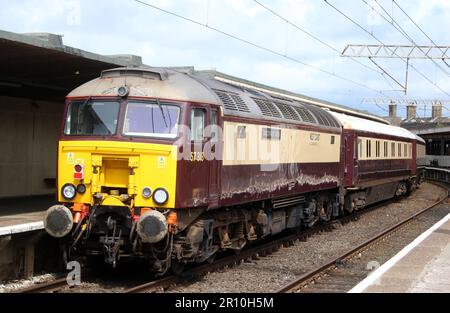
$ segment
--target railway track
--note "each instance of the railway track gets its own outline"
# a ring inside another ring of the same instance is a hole
[[[47,292],[50,293],[54,293],[59,291],[65,287],[67,287],[67,284],[66,277],[62,278],[59,278],[55,280],[43,283],[38,284],[16,291],[16,293],[43,293]]]
[[[13,293],[57,293],[67,288],[74,289],[80,288],[80,285],[69,286],[67,282],[67,278],[64,274],[64,277],[59,277],[54,280],[44,282],[35,284],[31,286],[17,290]],[[92,273],[88,269],[84,269],[81,273],[81,277],[85,279],[91,277]]]
[[[449,187],[440,183],[432,183],[447,189],[447,195],[434,203],[406,219],[381,232],[357,246],[346,252],[325,262],[322,266],[308,272],[285,285],[275,292],[280,293],[299,293],[306,290],[309,292],[315,291],[313,286],[321,280],[329,276],[333,276],[337,280],[337,284],[346,284],[353,283],[352,287],[367,276],[365,275],[353,277],[348,277],[346,271],[342,269],[342,265],[351,260],[356,256],[360,256],[366,251],[368,251],[375,246],[393,235],[415,220],[420,216],[429,211],[446,200],[449,195]]]
[[[286,247],[292,245],[298,240],[303,241],[313,235],[326,231],[332,231],[337,224],[343,225],[359,218],[363,215],[373,211],[395,200],[387,200],[371,206],[361,211],[355,212],[355,214],[349,215],[322,225],[317,225],[311,229],[307,229],[295,234],[291,234],[278,239],[243,250],[237,255],[227,256],[217,260],[211,264],[202,264],[191,269],[178,276],[172,275],[156,280],[145,283],[123,291],[125,293],[156,292],[165,290],[177,284],[185,284],[194,278],[228,267],[232,267],[238,265],[251,259],[264,257],[276,251],[282,246]]]
[[[232,267],[238,265],[251,259],[264,257],[278,250],[282,246],[288,246],[293,244],[297,240],[304,240],[309,236],[322,231],[329,231],[337,221],[336,222],[323,225],[317,229],[310,229],[298,234],[293,234],[253,247],[243,250],[239,254],[226,256],[219,259],[210,264],[207,263],[196,266],[178,276],[172,275],[125,290],[124,293],[154,292],[163,290],[175,284],[182,284],[188,282],[193,278],[202,276],[210,272],[216,271],[228,267]]]
[[[172,286],[179,284],[186,284],[196,278],[211,272],[238,265],[242,262],[246,262],[252,259],[264,257],[276,251],[282,246],[287,247],[293,245],[296,240],[303,241],[313,235],[326,231],[332,231],[337,224],[346,224],[359,218],[363,215],[379,208],[393,201],[394,200],[387,200],[350,215],[341,218],[322,225],[316,225],[315,227],[291,234],[263,243],[249,247],[238,254],[224,256],[215,260],[212,264],[207,263],[194,266],[180,275],[170,275],[144,283],[122,291],[124,293],[157,292],[166,290]],[[342,255],[329,261],[323,266],[300,277],[276,292],[292,292],[298,286],[303,286],[316,279],[320,279],[336,266],[336,264],[358,253],[377,241],[387,236],[403,225],[414,219],[445,200],[444,198],[419,212],[413,216],[365,242],[361,245]],[[67,287],[66,278],[61,278],[50,282],[39,284],[17,291],[19,293],[40,293],[49,292],[56,293]],[[444,186],[448,191],[448,187]]]

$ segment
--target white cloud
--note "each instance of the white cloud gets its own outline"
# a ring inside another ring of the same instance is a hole
[[[201,26],[190,23],[130,0],[42,0],[38,2],[31,0],[4,3],[0,15],[0,29],[18,32],[51,32],[64,35],[64,42],[75,47],[104,54],[128,53],[142,55],[146,63],[156,66],[193,65],[199,68],[216,68],[220,71],[266,84],[349,105],[360,106],[361,98],[381,96],[375,92],[346,82],[227,37]],[[251,0],[143,0],[149,3],[210,25],[268,48],[356,81],[389,94],[395,94],[387,82],[380,76],[321,44],[273,15]],[[286,18],[330,44],[340,52],[347,43],[376,43],[376,41],[340,15],[322,1],[304,0],[258,0]],[[424,0],[416,1],[396,0],[437,43],[450,44],[450,33],[444,30],[450,29],[450,0]],[[409,43],[393,27],[385,22],[367,25],[368,8],[360,0],[334,1],[332,3],[356,20],[386,43]],[[435,97],[449,98],[411,69],[409,83],[409,96],[425,98]],[[392,0],[378,0],[419,43],[430,43],[416,27],[396,7],[392,10]],[[430,61],[413,61],[416,67],[450,93],[450,79],[436,68]],[[398,80],[404,81],[405,65],[399,60],[378,60]],[[79,23],[68,23],[76,12],[69,4],[79,3],[80,11]],[[363,63],[375,69],[368,59],[358,59]]]

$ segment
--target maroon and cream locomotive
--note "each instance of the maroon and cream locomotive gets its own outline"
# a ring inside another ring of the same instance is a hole
[[[407,130],[359,117],[333,112],[295,98],[215,79],[214,75],[185,70],[149,68],[120,68],[103,72],[100,77],[77,88],[68,95],[59,144],[58,173],[59,203],[48,210],[44,222],[48,233],[61,239],[70,255],[103,256],[106,262],[115,265],[120,258],[132,257],[147,259],[154,271],[162,273],[190,262],[205,262],[224,250],[240,250],[252,242],[285,231],[314,226],[316,222],[324,222],[381,200],[407,194],[416,186],[416,137]]]

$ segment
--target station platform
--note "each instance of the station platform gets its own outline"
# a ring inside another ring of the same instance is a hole
[[[348,292],[351,293],[446,293],[450,292],[450,213],[429,229],[423,233],[391,259],[382,265],[356,286]]]
[[[19,198],[11,199],[4,199],[0,200],[0,236],[4,236],[44,229],[43,218],[47,209],[55,202],[54,196],[40,196],[38,197]]]

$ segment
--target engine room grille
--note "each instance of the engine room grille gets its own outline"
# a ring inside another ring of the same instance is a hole
[[[302,121],[310,123],[317,124],[317,122],[315,118],[308,110],[301,106],[293,106],[293,107],[299,115],[301,117]]]
[[[226,109],[236,111],[245,112],[249,113],[250,111],[246,104],[241,97],[237,94],[214,89],[214,91],[219,98],[223,103]]]
[[[327,112],[321,111],[323,110],[315,106],[310,106],[310,109],[314,114],[318,120],[320,125],[335,127],[339,127],[339,126],[334,119],[329,116]]]
[[[283,117],[287,119],[300,121],[300,119],[298,115],[294,109],[289,105],[277,102],[275,102],[275,104],[279,109],[283,115]]]
[[[272,102],[268,100],[256,98],[252,98],[258,106],[260,108],[262,115],[280,118],[282,117],[280,112]]]

